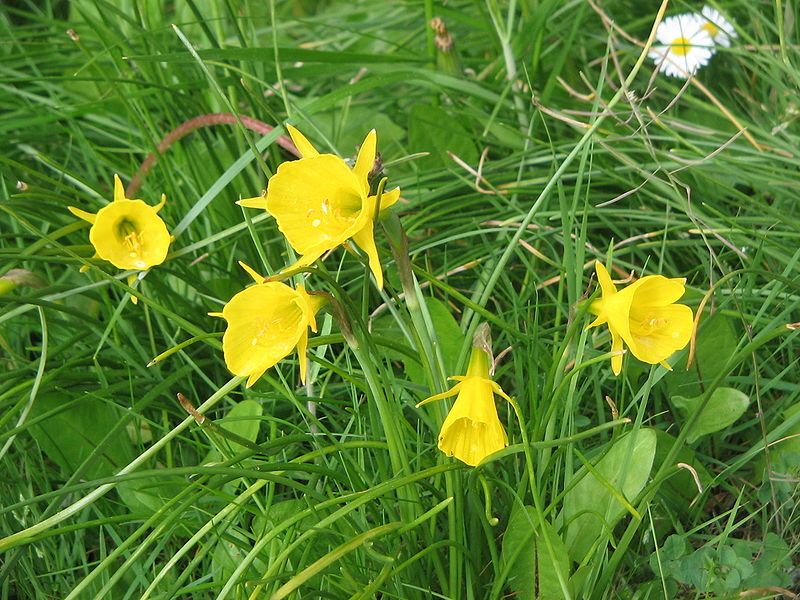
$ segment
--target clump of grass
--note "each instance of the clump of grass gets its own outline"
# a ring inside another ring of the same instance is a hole
[[[737,23],[738,41],[688,83],[655,75],[651,61],[637,65],[658,7],[620,2],[422,3],[312,2],[126,3],[13,1],[0,8],[0,226],[0,506],[1,597],[218,598],[295,597],[497,598],[511,592],[526,598],[691,597],[701,594],[775,597],[797,586],[798,362],[798,116],[797,25],[788,6],[765,7],[739,0],[714,3]],[[249,390],[227,371],[221,354],[221,324],[208,316],[249,283],[238,259],[272,275],[295,258],[270,217],[241,210],[234,201],[257,194],[288,154],[276,141],[287,118],[324,149],[349,158],[367,131],[375,126],[386,174],[404,197],[377,231],[387,284],[378,292],[360,255],[340,250],[313,268],[315,285],[335,298],[311,341],[309,381],[301,386],[296,360],[286,359]],[[608,333],[585,330],[594,260],[612,263],[614,278],[654,273],[687,278],[686,304],[700,312],[692,365],[687,371],[688,348],[672,357],[673,373],[627,358],[620,378],[608,369]],[[235,123],[202,128],[168,147],[145,176],[137,195],[154,203],[163,191],[170,199],[162,214],[175,238],[167,261],[135,283],[141,302],[133,307],[127,277],[92,257],[86,229],[65,209],[69,204],[95,211],[110,199],[113,173],[128,181],[168,132],[195,117],[230,112]],[[495,377],[520,408],[497,404],[511,445],[474,470],[438,452],[435,443],[447,406],[415,407],[422,398],[446,390],[446,376],[463,374],[478,323],[490,324],[497,363]],[[279,128],[262,136],[244,125],[245,116]],[[743,413],[726,423],[734,392],[746,398]],[[668,12],[700,9],[683,2]]]

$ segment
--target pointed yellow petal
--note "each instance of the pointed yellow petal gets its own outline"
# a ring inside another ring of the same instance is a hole
[[[613,329],[609,327],[612,337],[612,352],[616,354],[611,359],[612,370],[615,376],[617,376],[621,373],[623,360],[623,338]]]
[[[381,211],[385,210],[393,205],[399,200],[400,196],[400,189],[399,187],[387,192],[385,190],[381,197],[380,208]]]
[[[67,206],[68,210],[75,216],[87,222],[94,224],[96,218],[96,214],[90,213],[77,208],[72,206]]]
[[[492,386],[494,393],[495,393],[503,398],[510,403],[512,403],[511,399],[502,389],[496,382],[492,381]]]
[[[219,318],[223,318],[223,313],[221,312],[208,312],[207,314],[212,317]]]
[[[383,281],[382,270],[374,238],[373,222],[369,220],[362,229],[353,235],[353,241],[364,251],[368,258],[370,268],[376,281],[377,289],[383,289]]]
[[[377,137],[375,129],[372,129],[365,138],[360,148],[353,170],[363,184],[367,184],[367,178],[374,165],[376,155]]]
[[[251,277],[255,283],[259,284],[264,282],[265,278],[257,272],[251,267],[242,261],[238,261],[238,263]]]
[[[153,207],[155,211],[157,214],[164,206],[166,202],[166,195],[162,193],[159,203]]]
[[[252,387],[263,375],[266,369],[257,372],[252,374],[248,377],[246,384],[246,388]]]
[[[640,280],[635,292],[633,303],[636,308],[654,307],[662,307],[674,303],[684,295],[685,291],[685,278],[667,278],[661,275],[653,275],[644,277]]]
[[[327,302],[327,296],[319,294],[309,294],[305,288],[302,284],[297,286],[296,290],[298,293],[303,304],[308,312],[308,325],[315,334],[317,330],[316,314]]]
[[[595,265],[598,281],[601,287],[603,297],[612,295],[616,292],[616,288],[605,266],[600,261],[596,261]]]
[[[90,270],[90,268],[88,265],[84,265],[80,267],[79,270],[80,273],[84,273]]]
[[[126,200],[126,197],[123,185],[119,177],[116,173],[114,176],[114,201]]]
[[[296,261],[280,271],[281,274],[289,273],[311,265],[323,254],[325,250],[318,251],[314,251],[303,255]]]
[[[329,299],[326,296],[319,294],[308,295],[312,313],[316,315],[322,307],[326,305]],[[312,330],[316,332],[316,328]]]
[[[136,282],[138,275],[134,273],[127,276],[127,282],[128,286],[133,286],[134,282]]]
[[[247,208],[266,210],[267,208],[267,204],[266,193],[259,196],[243,199],[241,199],[235,203],[238,205]]]
[[[299,132],[296,128],[291,125],[287,124],[286,127],[292,140],[300,153],[302,158],[310,158],[318,156],[319,152],[314,147],[306,138],[303,134]]]
[[[422,406],[435,401],[444,399],[455,395],[459,393],[463,384],[462,383],[458,383],[449,390],[429,397],[420,402],[416,404],[417,409]]]
[[[306,381],[308,362],[307,356],[308,336],[308,330],[306,329],[299,339],[297,346],[298,359],[299,365],[301,382],[305,385]]]
[[[585,327],[585,331],[586,330],[605,324],[607,321],[607,316],[602,313],[602,309],[596,307],[601,306],[601,301],[598,300],[592,303],[592,307],[590,307],[590,311],[594,313],[599,315],[594,321]]]

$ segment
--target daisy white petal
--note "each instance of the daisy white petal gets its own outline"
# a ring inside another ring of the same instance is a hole
[[[717,10],[707,5],[702,8],[703,27],[709,34],[715,44],[725,47],[729,47],[731,43],[731,39],[735,39],[737,36],[735,29],[731,22],[730,22]]]
[[[666,18],[658,27],[656,34],[659,44],[655,45],[649,55],[659,69],[667,75],[673,77],[685,78],[693,74],[710,60],[714,52],[714,44],[709,32],[704,27],[706,22],[705,18],[695,14],[688,13]]]

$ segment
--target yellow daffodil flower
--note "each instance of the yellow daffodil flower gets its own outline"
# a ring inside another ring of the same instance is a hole
[[[459,382],[448,391],[432,396],[419,403],[417,407],[458,394],[456,399],[440,430],[438,446],[446,455],[455,457],[471,466],[476,466],[487,456],[508,446],[508,438],[498,416],[494,398],[494,393],[511,402],[509,396],[505,394],[499,385],[490,378],[489,365],[489,354],[481,347],[473,346],[466,376],[448,378]]]
[[[667,278],[660,275],[646,276],[618,291],[604,265],[598,261],[595,266],[603,297],[593,301],[588,310],[597,317],[587,328],[608,324],[612,339],[612,370],[616,376],[622,371],[623,344],[627,345],[633,355],[645,363],[660,364],[669,369],[666,359],[675,352],[683,348],[689,343],[693,330],[693,314],[690,307],[676,303],[685,293],[685,278]]]
[[[370,268],[380,289],[383,284],[383,276],[374,237],[374,223],[376,216],[376,196],[370,196],[369,174],[375,163],[377,139],[375,129],[369,132],[361,146],[355,164],[352,168],[341,158],[331,154],[320,154],[302,134],[291,125],[287,125],[288,132],[302,156],[299,160],[286,162],[279,166],[276,174],[270,178],[265,196],[240,200],[239,204],[246,207],[265,209],[276,219],[279,228],[300,257],[287,271],[312,264],[326,252],[351,239],[367,255]],[[379,211],[386,209],[399,199],[401,191],[397,188],[381,195]]]
[[[307,368],[308,329],[317,332],[315,315],[324,303],[323,297],[308,294],[302,285],[294,289],[281,282],[265,282],[263,277],[240,261],[241,266],[247,271],[257,284],[234,295],[221,312],[208,313],[212,316],[224,318],[228,323],[223,338],[223,352],[227,367],[233,374],[248,377],[246,386],[250,387],[269,369],[297,349],[301,379],[305,383]]]
[[[145,270],[162,263],[166,258],[171,238],[166,226],[157,213],[162,209],[167,199],[163,194],[157,206],[150,206],[141,200],[126,198],[123,186],[119,177],[114,175],[114,200],[94,214],[69,205],[68,210],[76,216],[92,224],[89,234],[90,242],[94,246],[97,257],[110,262],[117,268],[127,270]]]

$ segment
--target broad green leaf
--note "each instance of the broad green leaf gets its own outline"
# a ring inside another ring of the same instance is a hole
[[[716,313],[702,320],[696,337],[697,343],[694,360],[691,367],[686,371],[682,365],[676,365],[675,369],[666,379],[671,395],[678,395],[689,397],[701,394],[703,390],[703,384],[708,384],[720,373],[735,352],[738,340],[735,334],[731,319],[720,313]]]
[[[217,426],[251,442],[256,442],[261,422],[261,417],[263,413],[263,406],[255,400],[246,399],[238,403],[221,419],[215,422]],[[244,446],[234,441],[225,438],[217,432],[212,432],[211,437],[217,445],[224,448],[225,454],[231,456],[249,450]],[[215,462],[221,459],[218,449],[213,449],[203,462]]]
[[[115,404],[88,395],[78,402],[63,408],[30,428],[31,434],[47,457],[59,465],[68,476],[73,474],[84,461],[97,449],[98,445],[123,417],[124,411]],[[82,472],[81,479],[88,480],[113,474],[133,458],[133,446],[126,432],[123,428],[119,433],[105,441],[102,448]],[[63,398],[53,395],[38,395],[30,414],[32,419],[64,406]]]
[[[781,442],[770,448],[770,457],[773,462],[778,464],[782,470],[796,475],[800,473],[800,422],[787,430]],[[783,421],[787,421],[800,413],[800,402],[782,412]]]
[[[793,568],[792,559],[795,554],[783,538],[772,532],[768,532],[761,541],[754,557],[753,572],[746,583],[748,588],[767,588],[771,586],[788,587],[792,585],[791,572]]]
[[[673,500],[670,504],[673,509],[683,512],[689,509],[689,504],[698,494],[697,486],[690,471],[682,468],[675,474],[665,481],[662,491],[668,494],[667,498]],[[713,478],[700,461],[695,452],[690,448],[683,445],[678,452],[673,463],[681,463],[691,466],[697,474],[701,485],[704,489],[710,484]],[[657,442],[657,449],[654,462],[654,468],[658,469],[674,445],[677,438],[661,430],[656,430]]]
[[[226,528],[214,547],[211,566],[213,577],[216,582],[226,582],[232,575],[252,547],[252,541],[237,529],[232,526]],[[266,569],[262,558],[256,557],[246,572],[249,578],[254,579]],[[246,587],[241,585],[242,591]]]
[[[429,152],[430,156],[419,163],[425,164],[428,168],[445,165],[455,165],[447,152],[451,152],[469,164],[476,164],[478,159],[478,152],[471,135],[464,127],[460,121],[453,117],[441,108],[430,105],[418,104],[411,108],[409,115],[409,144],[411,152]]]
[[[504,567],[511,565],[506,582],[516,598],[523,600],[560,600],[564,596],[558,576],[559,571],[566,583],[569,578],[570,559],[563,542],[554,529],[549,524],[545,525],[554,556],[552,556],[541,533],[535,529],[538,525],[534,507],[525,505],[524,511],[515,503],[503,538],[501,560]]]
[[[711,396],[696,419],[687,436],[687,442],[691,444],[703,436],[723,430],[732,424],[744,414],[749,405],[749,397],[739,390],[723,387],[713,391]],[[671,399],[673,403],[687,421],[700,410],[704,397],[702,394],[693,398],[686,398],[677,395]]]
[[[564,507],[561,514],[561,521],[566,527],[566,545],[572,559],[580,563],[596,542],[608,538],[610,531],[626,512],[626,506],[610,490],[615,490],[628,502],[632,502],[644,487],[650,474],[656,451],[656,433],[650,429],[640,429],[637,434],[629,433],[619,438],[608,452],[593,465],[594,474],[584,466],[573,477],[582,479],[564,496]]]
[[[120,482],[116,489],[120,497],[131,512],[136,513],[152,514],[164,506],[167,501],[179,493],[183,488],[183,483],[174,477],[164,477],[151,476],[143,478],[138,478],[127,481]]]
[[[455,372],[459,354],[463,341],[463,335],[455,319],[444,303],[435,298],[426,297],[426,304],[431,318],[447,376],[462,374]],[[426,382],[423,368],[419,362],[408,359],[404,364],[406,372],[412,381],[420,383]]]

